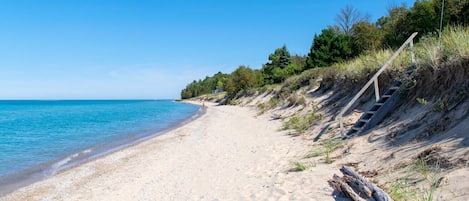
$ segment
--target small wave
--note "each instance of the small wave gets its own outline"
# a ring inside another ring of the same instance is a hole
[[[82,152],[75,153],[60,160],[51,165],[50,170],[45,172],[47,177],[55,174],[59,171],[73,164],[73,161],[75,161],[75,159],[84,158],[92,152],[92,149],[88,149],[81,151]]]

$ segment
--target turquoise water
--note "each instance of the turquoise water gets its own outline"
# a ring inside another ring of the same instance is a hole
[[[86,101],[73,101],[0,101],[0,189],[2,184],[14,182],[33,176],[37,179],[53,174],[59,170],[96,156],[149,137],[173,126],[196,115],[200,108],[192,105],[165,100],[142,100],[96,101],[92,100]]]

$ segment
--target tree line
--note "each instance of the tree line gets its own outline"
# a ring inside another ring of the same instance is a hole
[[[417,0],[412,7],[396,6],[388,10],[387,15],[380,18],[375,22],[370,22],[369,17],[361,13],[352,6],[348,5],[340,10],[335,19],[337,25],[329,26],[313,37],[312,45],[308,54],[304,56],[298,55],[291,55],[285,45],[276,49],[268,57],[268,62],[258,70],[244,66],[240,66],[230,74],[217,73],[210,77],[190,83],[181,92],[181,98],[185,99],[211,93],[215,90],[219,91],[223,90],[227,92],[227,97],[233,97],[239,93],[253,88],[273,84],[282,83],[286,78],[312,68],[327,67],[334,63],[347,61],[356,57],[361,54],[380,49],[399,47],[413,32],[419,32],[416,42],[424,35],[438,33],[440,25],[440,15],[442,8],[442,0]],[[451,25],[458,25],[467,26],[469,22],[469,0],[445,0],[442,22],[442,28]]]

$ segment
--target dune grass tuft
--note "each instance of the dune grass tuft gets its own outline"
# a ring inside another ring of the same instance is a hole
[[[436,33],[423,37],[420,41],[416,46],[416,55],[421,66],[430,66],[436,69],[441,66],[441,62],[445,61],[449,61],[460,60],[469,58],[469,27],[454,26],[456,27],[449,27],[441,33],[441,39],[438,39],[438,35]]]

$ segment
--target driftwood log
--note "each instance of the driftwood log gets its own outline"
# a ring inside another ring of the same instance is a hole
[[[366,201],[366,199],[361,198],[348,184],[343,181],[342,180],[338,175],[334,174],[333,176],[333,180],[330,182],[335,184],[332,186],[342,192],[347,196],[354,200],[355,201]]]
[[[373,200],[380,201],[392,201],[392,198],[385,192],[377,186],[368,180],[364,177],[353,171],[350,167],[343,166],[340,170],[344,175],[342,178],[334,174],[333,179],[329,181],[332,187],[336,189],[337,191],[341,192],[352,199],[356,201],[369,201]]]

